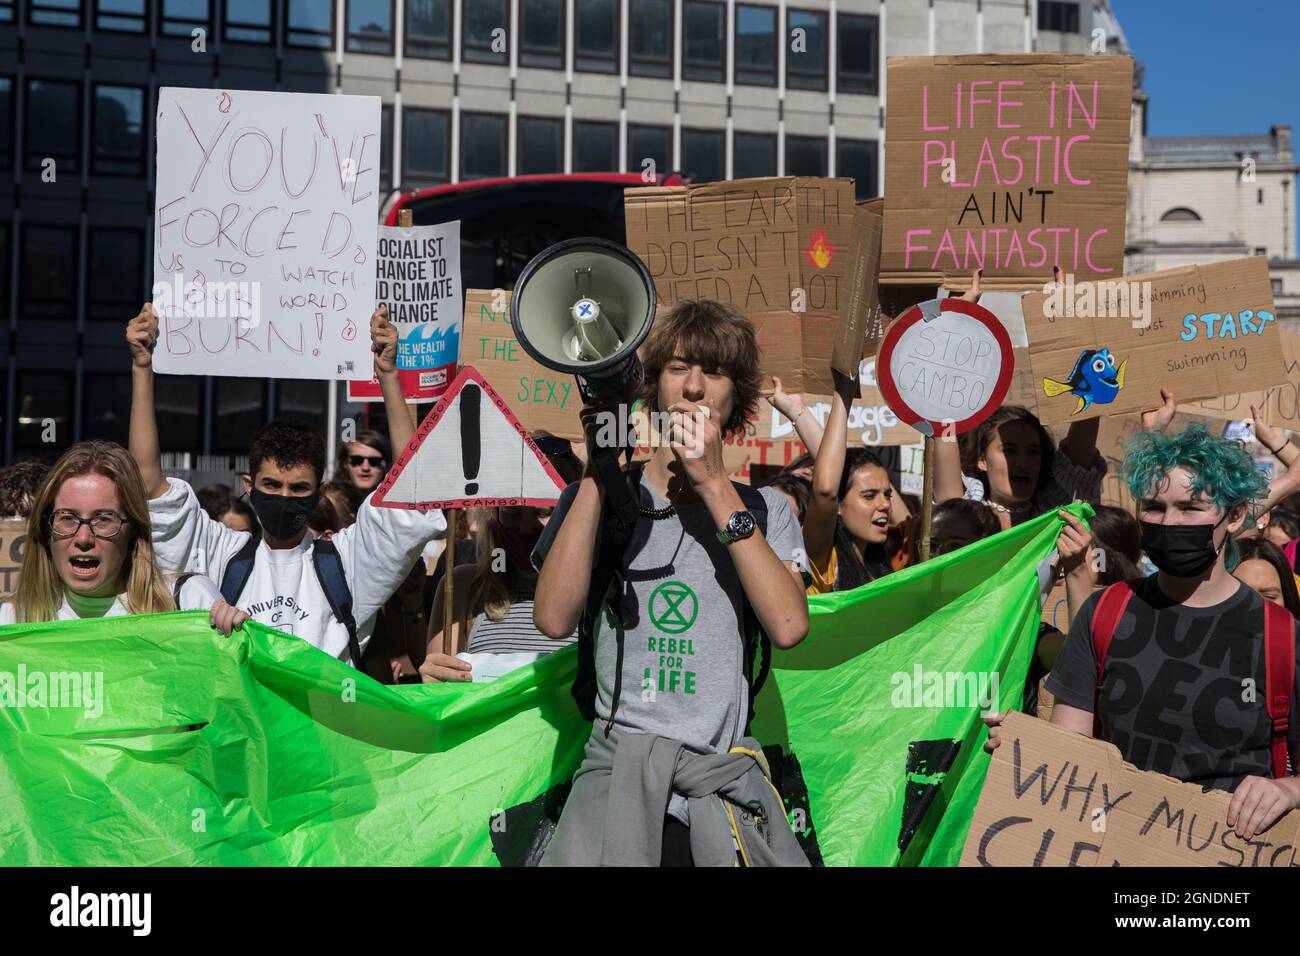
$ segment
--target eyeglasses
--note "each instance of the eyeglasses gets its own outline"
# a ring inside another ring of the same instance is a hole
[[[89,518],[84,518],[70,510],[60,510],[52,513],[48,519],[48,525],[55,538],[68,538],[76,535],[83,524],[89,525],[94,537],[104,539],[115,538],[122,530],[128,519],[111,511],[98,511]]]
[[[380,468],[384,464],[385,460],[382,456],[372,456],[350,455],[349,462],[352,467],[359,467],[364,463],[368,463],[375,468]]]

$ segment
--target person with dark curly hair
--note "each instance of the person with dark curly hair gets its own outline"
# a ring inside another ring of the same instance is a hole
[[[18,517],[25,518],[29,516],[36,497],[50,469],[47,463],[36,461],[20,461],[0,469],[0,517]]]
[[[1227,571],[1237,558],[1235,535],[1246,521],[1251,504],[1288,489],[1270,489],[1251,456],[1237,442],[1215,437],[1194,426],[1180,433],[1142,432],[1128,445],[1121,475],[1137,503],[1142,548],[1159,570],[1148,578],[1119,583],[1089,597],[1080,608],[1045,686],[1055,699],[1051,723],[1114,743],[1124,760],[1143,770],[1233,793],[1224,823],[1241,839],[1251,839],[1300,803],[1300,782],[1286,769],[1300,758],[1300,722],[1294,719],[1300,676],[1296,672],[1297,621],[1283,609],[1268,602]],[[989,752],[998,746],[1002,714],[985,717],[990,727]]]
[[[278,417],[252,434],[244,489],[263,531],[260,539],[208,517],[188,483],[163,476],[154,404],[152,354],[158,338],[158,319],[148,303],[127,327],[127,339],[134,363],[130,447],[146,487],[155,548],[160,566],[169,571],[200,571],[218,582],[227,601],[247,611],[256,621],[305,640],[333,656],[359,667],[379,612],[407,576],[428,540],[445,533],[446,521],[440,510],[377,509],[367,501],[359,510],[355,523],[324,540],[309,534],[309,520],[320,499],[326,458],[324,438],[316,428],[297,420]],[[395,444],[404,445],[414,431],[395,369],[397,334],[381,305],[371,318],[372,348]]]

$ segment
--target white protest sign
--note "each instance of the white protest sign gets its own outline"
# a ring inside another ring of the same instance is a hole
[[[1010,337],[995,316],[978,304],[959,299],[932,300],[914,305],[890,325],[881,344],[877,365],[881,393],[900,420],[926,435],[960,434],[982,423],[1002,402],[1008,392],[1014,361]]]
[[[460,221],[408,228],[383,226],[379,227],[375,304],[388,306],[388,317],[399,332],[397,366],[403,392],[408,404],[430,401],[443,393],[454,376],[459,354],[464,295],[460,275]],[[349,401],[377,401],[383,398],[376,378],[369,381],[349,381]]]
[[[154,367],[161,373],[321,379],[351,379],[371,368],[368,322],[374,303],[380,112],[379,97],[162,87],[158,95],[153,297],[160,324]]]
[[[507,404],[472,366],[462,366],[457,376],[436,403],[370,499],[375,506],[408,509],[511,506],[552,507],[566,485]]]

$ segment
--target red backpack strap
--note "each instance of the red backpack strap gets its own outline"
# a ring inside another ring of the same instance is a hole
[[[1297,545],[1300,539],[1290,539],[1283,549],[1289,564],[1293,569],[1300,570],[1297,566]]]
[[[1094,737],[1100,737],[1099,701],[1108,649],[1119,622],[1125,612],[1139,582],[1131,581],[1121,581],[1108,586],[1102,593],[1094,609],[1091,621],[1091,634],[1097,665],[1097,679],[1094,700]]]
[[[1265,601],[1265,630],[1266,709],[1272,725],[1271,752],[1273,776],[1279,778],[1287,777],[1289,720],[1294,686],[1295,666],[1295,620],[1286,609],[1270,601]]]

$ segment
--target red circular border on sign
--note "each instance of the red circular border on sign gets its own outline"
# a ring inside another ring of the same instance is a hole
[[[977,320],[991,332],[1002,353],[1002,362],[999,375],[986,403],[969,418],[952,423],[957,435],[974,428],[987,419],[1006,397],[1014,367],[1014,354],[1008,332],[990,311],[976,303],[958,298],[939,299],[941,312],[959,312]],[[904,402],[893,381],[891,368],[892,354],[904,332],[925,318],[919,304],[911,307],[889,325],[881,344],[876,363],[876,377],[878,386],[886,402],[902,422],[913,427],[922,420],[929,422],[934,434],[939,436],[946,423],[925,419]]]

